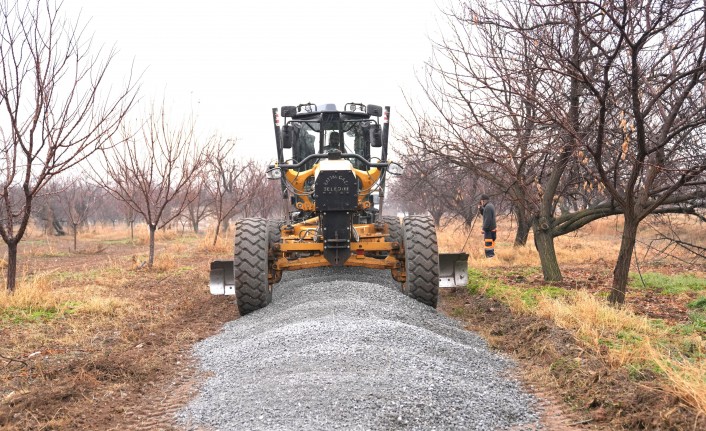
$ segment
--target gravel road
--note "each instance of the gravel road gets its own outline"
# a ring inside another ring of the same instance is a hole
[[[387,272],[353,268],[327,268],[286,273],[275,289],[273,304],[227,324],[220,333],[197,344],[195,353],[203,369],[210,375],[195,399],[178,414],[178,421],[188,429],[241,430],[394,430],[398,429],[447,430],[539,429],[536,399],[521,390],[518,383],[508,376],[512,361],[491,351],[480,337],[461,328],[456,322],[401,294]]]

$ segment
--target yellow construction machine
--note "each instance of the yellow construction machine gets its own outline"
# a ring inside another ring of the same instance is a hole
[[[400,283],[402,292],[427,305],[436,307],[439,287],[465,286],[467,281],[467,254],[438,254],[436,234],[432,218],[427,215],[409,215],[401,218],[382,215],[385,193],[386,174],[400,174],[402,166],[387,159],[390,108],[349,102],[341,112],[334,104],[318,105],[307,103],[296,106],[285,106],[280,109],[285,124],[280,127],[280,116],[277,108],[272,109],[278,161],[268,167],[268,178],[281,180],[283,197],[289,200],[291,209],[286,220],[270,220],[262,218],[246,218],[235,222],[235,239],[234,260],[211,262],[210,293],[236,295],[239,312],[243,315],[267,306],[271,302],[273,285],[280,281],[283,271],[322,267],[361,267],[390,270],[393,278]]]

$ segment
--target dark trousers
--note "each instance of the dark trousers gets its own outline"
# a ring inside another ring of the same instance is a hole
[[[484,240],[485,252],[486,258],[491,258],[495,256],[494,249],[495,242],[496,238],[496,231],[492,230],[484,229]]]

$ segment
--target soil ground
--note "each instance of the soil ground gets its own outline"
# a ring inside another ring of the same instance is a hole
[[[106,239],[98,235],[78,240],[81,253],[70,253],[71,238],[34,236],[21,246],[21,272],[29,279],[45,273],[51,279],[50,291],[68,297],[67,303],[89,303],[93,297],[102,301],[90,308],[23,319],[0,313],[0,428],[9,430],[62,429],[176,429],[172,414],[191,398],[204,376],[198,375],[190,353],[194,343],[217,332],[224,322],[239,318],[231,297],[212,297],[208,292],[208,265],[211,260],[231,257],[228,247],[209,252],[202,237],[173,235],[157,240],[157,262],[152,270],[142,264],[148,247],[141,240]],[[540,318],[514,314],[497,301],[459,289],[442,292],[439,309],[485,337],[491,346],[516,358],[520,365],[517,372],[528,388],[546,400],[547,429],[706,429],[703,418],[696,418],[676,397],[659,390],[648,374],[636,379],[625,370],[608,367],[600,357],[580,347],[571,334]],[[629,295],[634,308],[649,315],[674,320],[687,318],[683,303],[642,292]],[[610,283],[609,274],[578,266],[564,268],[564,289],[585,280],[598,292]],[[541,275],[523,275],[522,283],[541,283]],[[499,267],[492,270],[499,274],[514,274]]]

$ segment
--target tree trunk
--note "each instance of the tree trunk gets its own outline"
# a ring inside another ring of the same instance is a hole
[[[609,302],[614,305],[621,304],[625,303],[626,288],[628,281],[630,266],[635,245],[639,221],[633,218],[625,217],[620,250],[614,270],[612,289],[608,298]]]
[[[222,233],[224,234],[228,232],[230,223],[230,218],[226,218],[221,222],[219,222],[219,225]]]
[[[528,238],[529,232],[532,226],[530,219],[527,216],[524,211],[516,210],[515,212],[517,221],[517,225],[516,234],[513,246],[518,247],[525,246]]]
[[[73,231],[73,247],[75,253],[77,250],[77,229],[78,227],[76,223],[72,223]]]
[[[218,220],[214,235],[213,246],[215,246],[217,242],[218,234],[219,236],[219,231],[221,227],[221,222],[222,221]]]
[[[554,244],[554,238],[549,226],[546,226],[538,222],[533,223],[534,242],[540,258],[543,273],[545,281],[562,281],[562,276],[556,255]]]
[[[194,233],[198,234],[199,232],[199,224],[198,220],[193,220],[192,222],[192,226]]]
[[[6,285],[7,291],[10,293],[14,293],[16,285],[17,258],[17,252],[18,248],[16,242],[11,244],[7,244],[8,250],[7,272]]]
[[[149,228],[149,256],[148,265],[150,268],[152,267],[154,262],[155,242],[155,237],[156,225],[151,225],[150,223]]]
[[[129,223],[130,227],[131,237],[131,241],[134,241],[134,221],[130,221]]]
[[[443,211],[435,211],[431,213],[434,221],[434,224],[437,229],[440,227],[440,222],[443,215]]]

